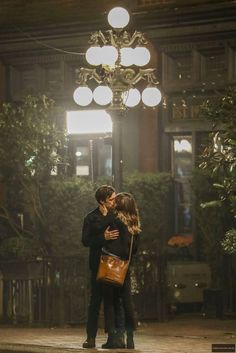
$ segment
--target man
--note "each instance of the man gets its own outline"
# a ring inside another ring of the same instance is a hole
[[[88,308],[88,317],[86,329],[87,333],[87,338],[83,344],[83,348],[94,348],[96,336],[97,334],[99,313],[102,300],[102,284],[96,281],[97,272],[100,260],[101,250],[107,241],[115,239],[119,236],[119,232],[116,230],[110,230],[109,225],[109,210],[114,207],[115,197],[115,190],[112,186],[104,185],[96,189],[95,196],[98,203],[98,207],[85,216],[82,232],[82,242],[84,246],[89,247],[89,265],[91,272],[91,289],[90,302]]]

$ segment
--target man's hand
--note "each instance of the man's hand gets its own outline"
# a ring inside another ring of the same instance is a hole
[[[108,226],[104,233],[105,240],[113,240],[118,238],[119,236],[119,232],[116,228],[116,230],[109,230],[110,228],[110,226]]]

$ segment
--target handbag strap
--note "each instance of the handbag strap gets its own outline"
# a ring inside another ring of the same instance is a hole
[[[128,262],[130,263],[132,251],[133,243],[133,237],[134,237],[132,234],[130,247],[129,251],[129,255]]]

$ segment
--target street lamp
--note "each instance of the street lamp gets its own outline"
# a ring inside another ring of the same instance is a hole
[[[85,68],[81,68],[76,71],[78,87],[74,93],[74,99],[77,104],[84,107],[94,102],[99,105],[113,111],[112,118],[113,123],[112,146],[112,167],[114,179],[114,184],[118,192],[122,186],[122,151],[121,140],[122,128],[121,121],[123,112],[128,109],[137,106],[141,101],[144,106],[155,107],[161,102],[161,92],[157,87],[159,83],[156,78],[154,68],[146,68],[149,62],[151,57],[150,53],[146,46],[148,43],[143,33],[135,30],[132,34],[123,29],[128,25],[130,16],[127,10],[121,7],[114,7],[108,14],[108,22],[112,28],[104,32],[100,30],[91,34],[89,42],[90,46],[87,50],[85,55],[87,62],[93,67]],[[141,93],[136,86],[141,80],[145,81],[146,86]],[[93,91],[87,86],[90,81],[99,85]]]

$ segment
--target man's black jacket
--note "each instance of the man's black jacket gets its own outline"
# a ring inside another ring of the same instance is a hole
[[[111,214],[109,213],[105,216],[103,216],[98,207],[87,214],[84,220],[82,231],[82,241],[83,245],[90,248],[89,255],[89,265],[91,270],[97,271],[100,259],[101,249],[105,244],[106,242],[104,235],[104,232],[111,222]]]
[[[110,252],[114,253],[122,258],[127,259],[128,257],[131,238],[131,234],[129,233],[127,228],[120,220],[116,218],[112,212],[108,212],[107,216],[103,216],[98,207],[92,211],[85,217],[83,225],[82,234],[82,241],[83,245],[90,248],[89,257],[89,266],[92,271],[97,271],[100,260],[101,250],[103,247]],[[104,235],[105,230],[110,225],[110,229],[119,229],[119,236],[116,240],[112,240],[106,241]],[[132,254],[136,254],[139,241],[139,235],[135,235]]]

